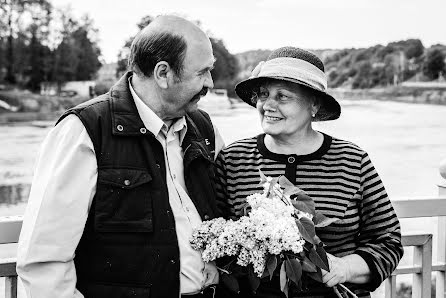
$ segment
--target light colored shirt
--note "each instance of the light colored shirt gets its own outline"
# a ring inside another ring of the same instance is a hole
[[[77,278],[73,260],[76,248],[82,235],[92,201],[96,191],[97,165],[93,144],[82,122],[74,115],[69,115],[50,131],[43,143],[36,167],[18,246],[17,259],[17,271],[23,283],[27,297],[35,297],[80,298],[84,296],[75,288]],[[202,261],[200,253],[190,247],[189,238],[194,227],[201,223],[200,217],[186,190],[183,172],[183,153],[180,145],[188,128],[184,116],[168,126],[131,91],[140,116],[147,129],[153,133],[164,148],[166,168],[166,178],[170,204],[174,215],[180,253],[180,290],[182,294],[197,293],[204,287],[218,282],[218,275],[214,263],[206,264]],[[218,131],[214,125],[216,148],[216,156],[223,145],[223,141]]]

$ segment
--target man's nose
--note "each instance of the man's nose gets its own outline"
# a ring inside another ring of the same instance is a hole
[[[210,74],[210,71],[206,77],[204,84],[204,87],[206,87],[210,89],[211,89],[215,86],[214,85],[211,73]]]

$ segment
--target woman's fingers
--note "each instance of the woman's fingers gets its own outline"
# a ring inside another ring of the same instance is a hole
[[[332,287],[340,283],[342,283],[346,281],[347,277],[347,265],[343,259],[339,258],[327,253],[327,257],[329,262],[330,271],[329,272],[324,270],[322,270],[322,280],[325,285],[329,287]]]

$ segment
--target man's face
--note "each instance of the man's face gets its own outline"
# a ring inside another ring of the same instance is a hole
[[[207,93],[208,89],[213,88],[213,82],[210,71],[212,70],[215,59],[213,55],[212,46],[208,38],[204,38],[189,41],[185,58],[183,64],[183,71],[181,77],[176,79],[171,86],[170,86],[165,98],[169,112],[168,114],[173,118],[184,116],[187,112],[197,110],[197,104],[201,97]]]

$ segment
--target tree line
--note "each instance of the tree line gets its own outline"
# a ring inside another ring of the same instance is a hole
[[[42,82],[56,82],[59,86],[68,81],[92,80],[101,66],[100,51],[98,44],[98,32],[89,16],[85,15],[79,19],[74,18],[68,9],[59,9],[54,7],[49,0],[0,0],[0,83],[6,83],[38,91]],[[409,80],[430,81],[446,75],[445,59],[446,55],[446,46],[439,44],[426,49],[419,39],[409,39],[382,45],[377,45],[369,48],[332,50],[319,50],[313,51],[323,59],[331,88],[343,87],[352,88],[371,88],[392,85]],[[271,50],[255,50],[233,55],[226,48],[224,41],[210,34],[216,63],[212,72],[215,88],[225,88],[235,98],[234,87],[236,82],[247,77],[258,62],[266,59]],[[134,36],[129,36],[117,58],[117,77],[127,70],[127,60],[130,46]],[[140,30],[152,21],[153,17],[149,15],[140,20],[136,25]]]
[[[362,89],[366,88],[381,87],[398,84],[407,80],[418,81],[432,81],[444,76],[446,70],[445,65],[446,51],[446,47],[442,45],[436,45],[429,48],[425,48],[419,39],[409,39],[396,42],[392,42],[384,46],[380,45],[362,49],[344,49],[326,57],[325,62],[326,68],[329,78],[330,87],[334,88],[339,87],[350,87],[354,89],[360,88]]]
[[[329,87],[334,88],[344,87],[342,88],[362,89],[388,86],[398,84],[407,80],[420,81],[431,81],[441,78],[445,79],[446,71],[445,63],[446,53],[446,46],[442,45],[435,45],[429,48],[425,48],[419,39],[410,39],[390,43],[386,45],[378,45],[367,48],[356,49],[326,50],[310,50],[322,59],[325,65],[325,70],[328,76]],[[258,62],[266,59],[271,51],[267,50],[255,50],[237,54],[237,56],[240,66],[240,77],[244,78],[249,76],[250,72]]]
[[[56,82],[60,87],[64,82],[76,80],[92,80],[101,65],[100,59],[100,50],[97,44],[97,31],[93,25],[93,21],[86,15],[79,19],[74,18],[70,13],[69,8],[61,9],[54,8],[48,0],[1,0],[0,5],[0,81],[36,91],[42,82]]]

